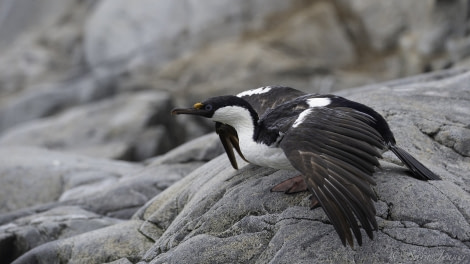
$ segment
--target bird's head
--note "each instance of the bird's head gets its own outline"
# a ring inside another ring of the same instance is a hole
[[[195,103],[192,108],[177,108],[170,111],[174,115],[184,114],[197,115],[210,119],[214,121],[232,125],[248,119],[252,122],[257,122],[258,116],[249,103],[243,99],[236,96],[229,95],[227,96],[212,97],[202,102]]]

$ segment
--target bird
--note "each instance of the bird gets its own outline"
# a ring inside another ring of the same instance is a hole
[[[271,188],[272,192],[283,192],[289,194],[307,191],[311,191],[310,204],[311,209],[321,207],[330,221],[344,246],[349,245],[354,248],[354,237],[360,247],[362,243],[361,226],[372,241],[374,231],[378,230],[374,202],[378,199],[371,186],[376,185],[372,176],[376,169],[381,167],[379,161],[383,152],[390,150],[397,156],[410,171],[412,176],[420,180],[440,180],[440,178],[405,150],[397,145],[395,138],[387,122],[378,112],[363,104],[332,94],[309,94],[291,87],[279,86],[265,86],[235,94],[211,97],[188,108],[176,108],[171,111],[172,116],[184,114],[200,116],[215,121],[215,128],[233,168],[238,169],[233,148],[241,158],[249,163],[270,168],[296,170],[300,175],[284,181]]]

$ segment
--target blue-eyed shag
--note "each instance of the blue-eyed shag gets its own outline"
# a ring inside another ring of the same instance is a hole
[[[237,168],[233,147],[246,162],[273,168],[297,170],[301,175],[287,180],[275,186],[270,190],[291,193],[309,190],[312,194],[311,208],[321,206],[338,234],[343,244],[353,246],[353,234],[360,246],[362,239],[358,221],[369,237],[373,240],[373,231],[378,228],[375,216],[376,212],[373,202],[378,200],[371,186],[376,184],[371,177],[376,167],[380,166],[381,151],[390,150],[408,167],[415,178],[423,180],[439,180],[440,178],[404,150],[396,145],[395,139],[385,119],[370,107],[333,95],[308,94],[290,87],[268,86],[242,92],[237,95],[220,96],[210,98],[189,108],[172,110],[172,114],[188,114],[201,116],[215,121],[216,130],[233,167]]]

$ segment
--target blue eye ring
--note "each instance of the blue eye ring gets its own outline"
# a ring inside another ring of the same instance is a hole
[[[208,104],[204,106],[204,109],[207,111],[212,111],[213,107],[211,104]]]

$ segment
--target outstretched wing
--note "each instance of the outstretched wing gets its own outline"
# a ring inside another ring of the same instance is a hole
[[[267,86],[245,91],[237,95],[239,97],[247,101],[254,109],[258,114],[258,116],[262,116],[265,112],[274,108],[279,105],[306,94],[303,92],[290,87],[274,86]],[[216,122],[215,127],[227,155],[233,168],[238,169],[238,167],[233,150],[234,147],[239,155],[246,161],[239,147],[238,135],[235,129],[229,125]]]
[[[378,229],[375,217],[375,208],[372,201],[376,201],[376,197],[370,185],[376,185],[371,177],[375,166],[379,166],[377,158],[381,156],[377,149],[385,148],[383,137],[369,124],[375,121],[373,117],[350,108],[342,108],[312,107],[302,111],[297,119],[291,121],[280,144],[287,157],[295,169],[301,172],[308,187],[318,201],[333,225],[344,245],[348,242],[353,247],[353,238],[351,230],[360,246],[363,242],[357,219],[372,240],[374,230]]]

